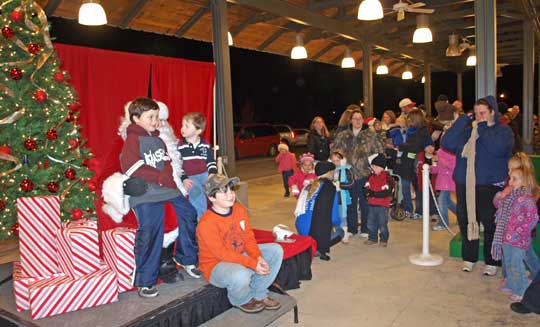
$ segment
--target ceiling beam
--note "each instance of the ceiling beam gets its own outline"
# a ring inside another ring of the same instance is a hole
[[[289,22],[283,26],[279,26],[282,27],[277,31],[275,32],[262,43],[257,47],[257,50],[262,51],[263,50],[280,37],[284,34],[288,32],[291,32],[291,30],[298,30],[300,29],[298,24],[294,22]]]
[[[325,47],[318,51],[315,55],[310,58],[313,60],[318,60],[318,59],[329,51],[337,46],[341,45],[340,44],[334,43],[330,43]]]
[[[121,28],[127,28],[132,20],[133,20],[140,11],[148,1],[149,0],[136,0],[125,16],[122,20],[119,26]]]
[[[254,12],[253,13],[249,15],[241,22],[237,25],[231,28],[230,32],[233,37],[237,36],[243,30],[250,25],[276,18],[273,16],[265,14],[267,13]]]
[[[209,7],[201,7],[177,30],[175,34],[177,37],[181,37],[189,31],[197,22],[201,17],[209,11]]]
[[[274,14],[285,18],[291,21],[302,25],[306,25],[322,29],[332,33],[340,35],[348,39],[363,42],[369,35],[364,28],[355,27],[339,20],[327,17],[318,13],[313,12],[301,7],[293,5],[284,1],[274,0],[226,0],[233,3],[243,5]],[[423,56],[423,52],[416,49],[390,43],[383,38],[379,39],[371,39],[370,41],[393,52],[422,60]],[[433,65],[442,69],[451,70],[446,65],[433,57]],[[379,24],[378,29],[386,28],[384,24]]]
[[[47,16],[52,16],[53,14],[59,6],[62,0],[50,0],[45,7],[44,10]]]
[[[313,11],[319,11],[333,7],[347,6],[352,5],[359,5],[359,1],[357,0],[328,0],[330,1],[326,1],[312,2],[308,7],[309,9]]]

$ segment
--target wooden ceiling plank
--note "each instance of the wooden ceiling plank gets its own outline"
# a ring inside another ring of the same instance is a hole
[[[197,22],[201,17],[209,11],[209,8],[205,7],[201,7],[179,28],[175,34],[177,37],[181,37],[191,29]]]
[[[317,60],[323,55],[333,48],[339,45],[339,44],[334,43],[330,43],[325,47],[318,51],[311,59],[313,60]]]
[[[261,51],[263,50],[285,33],[289,32],[290,29],[298,29],[298,24],[297,24],[293,22],[289,22],[279,30],[274,33],[262,43],[257,47],[257,50]]]
[[[137,0],[129,10],[123,19],[119,26],[121,28],[127,28],[131,22],[137,15],[144,6],[148,1],[149,0]]]

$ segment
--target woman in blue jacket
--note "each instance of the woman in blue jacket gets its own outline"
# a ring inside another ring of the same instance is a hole
[[[507,163],[511,156],[514,142],[514,136],[510,127],[499,124],[499,116],[496,98],[490,95],[477,101],[474,107],[474,118],[464,115],[458,118],[442,139],[442,146],[449,151],[456,154],[456,166],[453,174],[456,184],[457,206],[457,216],[462,238],[462,257],[464,261],[462,271],[471,272],[478,258],[479,246],[479,221],[484,227],[484,256],[486,265],[484,271],[485,275],[494,276],[500,263],[492,258],[490,251],[495,229],[493,198],[497,192],[501,190],[507,178]]]

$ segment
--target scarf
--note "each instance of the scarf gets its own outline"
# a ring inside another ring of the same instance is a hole
[[[468,240],[470,241],[479,239],[479,226],[476,217],[476,184],[475,167],[476,145],[476,141],[478,138],[478,127],[475,120],[472,124],[471,136],[463,148],[462,157],[467,158],[466,177],[466,190],[473,190],[466,193],[466,204],[468,216],[467,235]]]
[[[341,203],[340,210],[340,217],[346,217],[347,215],[347,206],[352,203],[352,199],[348,190],[339,189],[339,194]],[[349,182],[347,178],[346,170],[351,169],[351,165],[341,165],[343,166],[336,167],[336,171],[339,177],[338,176],[338,180],[341,184],[342,182],[347,183]]]
[[[502,200],[499,210],[497,210],[496,215],[496,229],[495,231],[491,249],[491,253],[494,260],[501,260],[502,256],[502,247],[504,235],[508,221],[511,215],[511,210],[513,205],[518,198],[522,196],[526,196],[528,192],[525,188],[521,188],[517,190],[513,190],[506,198]]]

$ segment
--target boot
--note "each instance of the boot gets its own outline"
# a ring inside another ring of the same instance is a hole
[[[176,271],[176,264],[173,260],[173,257],[174,243],[173,243],[166,248],[162,248],[160,258],[160,264],[159,277],[168,275],[172,272]]]
[[[342,227],[343,231],[344,231],[344,235],[342,241],[342,243],[347,244],[349,243],[349,239],[350,235],[348,232],[348,227]]]

